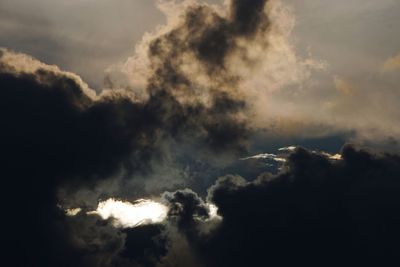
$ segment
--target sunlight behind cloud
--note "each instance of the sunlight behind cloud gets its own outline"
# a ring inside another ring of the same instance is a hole
[[[143,225],[160,223],[166,219],[168,211],[168,208],[162,204],[151,200],[147,200],[143,199],[136,201],[135,203],[125,202],[118,200],[113,199],[109,199],[103,202],[100,202],[96,211],[92,212],[92,214],[97,214],[104,219],[114,218],[114,224],[116,227],[127,228],[131,228]]]
[[[218,207],[216,205],[212,204],[207,204],[207,206],[209,210],[209,218],[210,216],[209,220],[222,220],[222,218],[219,214],[218,216]]]
[[[72,209],[68,209],[64,212],[66,212],[66,215],[71,217],[75,216],[80,212],[81,212],[82,209],[80,208],[74,208]]]

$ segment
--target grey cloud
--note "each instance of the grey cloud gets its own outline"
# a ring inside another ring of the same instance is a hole
[[[49,64],[56,64],[65,69],[78,73],[93,86],[101,90],[103,79],[103,73],[106,68],[126,58],[132,51],[135,43],[139,41],[145,32],[163,21],[163,17],[155,7],[155,1],[131,1],[127,0],[109,1],[105,0],[95,1],[88,0],[78,1],[74,0],[66,2],[59,1],[39,0],[32,1],[26,0],[16,0],[11,1],[5,0],[0,3],[0,46],[30,54]]]
[[[222,220],[208,232],[202,232],[200,225],[205,221],[195,220],[205,212],[202,199],[189,190],[179,191],[167,194],[173,206],[173,220],[169,222],[164,236],[169,240],[165,256],[161,258],[159,266],[252,266],[268,264],[274,266],[289,266],[295,264],[307,264],[311,266],[318,266],[322,263],[328,266],[334,266],[340,263],[357,264],[396,264],[398,260],[396,254],[398,247],[396,240],[399,235],[397,224],[400,219],[395,211],[398,207],[400,158],[396,155],[371,153],[348,145],[342,148],[340,160],[332,161],[327,154],[298,148],[289,155],[287,166],[285,170],[276,175],[263,173],[252,183],[239,176],[229,175],[222,177],[210,188],[207,200],[215,203]],[[180,252],[175,251],[176,246],[180,248]]]
[[[85,85],[78,76],[60,70],[56,67],[43,64],[27,56],[14,53],[3,49],[0,58],[0,88],[2,112],[1,116],[4,129],[1,133],[3,172],[7,189],[4,199],[12,199],[18,195],[12,205],[7,208],[5,212],[14,218],[14,222],[6,224],[10,229],[4,238],[12,250],[10,257],[16,257],[16,266],[25,266],[33,263],[36,266],[69,266],[70,261],[63,261],[66,257],[73,261],[83,252],[69,242],[68,231],[63,231],[66,227],[65,216],[57,205],[64,200],[57,198],[58,189],[66,187],[73,191],[80,188],[90,188],[123,170],[129,173],[145,173],[151,171],[153,161],[162,161],[163,149],[162,143],[172,140],[190,140],[191,144],[199,145],[203,151],[207,150],[211,153],[240,152],[242,148],[241,140],[245,137],[246,127],[230,117],[230,112],[236,112],[237,105],[224,95],[217,95],[212,106],[208,107],[197,104],[193,106],[179,103],[170,93],[161,90],[154,94],[145,102],[137,102],[126,93],[106,92],[98,96]],[[18,212],[23,205],[27,209],[26,213]],[[228,132],[219,125],[228,126]],[[99,250],[103,251],[103,245],[99,244]],[[100,259],[95,255],[94,263]],[[223,138],[224,134],[229,134],[228,138]],[[234,129],[239,130],[235,136]]]
[[[399,175],[399,167],[400,161],[398,155],[376,154],[356,149],[351,146],[345,146],[342,151],[342,160],[332,161],[325,155],[299,148],[290,155],[287,169],[275,176],[268,174],[261,174],[255,182],[247,182],[242,178],[235,176],[221,177],[214,186],[210,188],[209,199],[217,205],[219,215],[223,218],[220,225],[207,235],[190,235],[190,248],[196,250],[195,254],[204,266],[252,266],[268,264],[274,266],[289,266],[295,264],[306,264],[312,266],[328,265],[333,266],[344,262],[350,264],[393,264],[397,262],[396,252],[397,248],[396,240],[399,233],[397,225],[400,218],[395,211],[398,207]]]
[[[233,58],[250,71],[257,69],[257,58],[252,55],[254,46],[269,52],[269,38],[275,22],[266,0],[234,0],[227,3],[228,10],[223,11],[213,6],[197,3],[186,6],[176,23],[149,37],[145,51],[148,60],[146,82],[142,89],[147,97],[140,97],[133,92],[115,89],[111,76],[109,81],[110,89],[96,94],[78,76],[41,63],[29,57],[0,49],[0,91],[1,119],[4,129],[0,134],[4,181],[5,213],[14,220],[7,222],[4,240],[10,250],[7,257],[18,266],[205,266],[257,266],[267,263],[272,265],[302,263],[313,266],[323,264],[396,262],[396,256],[399,218],[396,214],[399,188],[399,157],[388,153],[379,155],[345,146],[340,159],[332,160],[330,154],[299,148],[289,151],[285,167],[276,174],[264,173],[265,168],[250,169],[258,164],[237,167],[228,165],[248,153],[249,138],[258,132],[249,121],[253,115],[244,88],[240,86],[244,76],[230,68]],[[115,194],[126,198],[142,194],[154,194],[165,187],[154,187],[161,175],[168,176],[163,183],[175,182],[180,174],[192,188],[164,193],[163,198],[171,208],[168,220],[163,224],[124,230],[114,229],[109,222],[81,212],[75,217],[67,217],[57,204],[73,205],[80,201],[89,206],[102,195]],[[311,133],[321,137],[337,129],[327,122],[333,116],[320,116],[318,106],[308,104],[298,124],[282,123],[282,129],[305,124]],[[261,146],[272,146],[270,137],[285,139],[279,130],[275,132],[267,124],[255,150],[265,150]],[[210,220],[208,203],[215,203],[222,220],[217,222]],[[337,105],[337,110],[347,116],[354,102],[347,99]],[[301,100],[314,105],[315,98],[296,90],[296,106]],[[335,146],[351,135],[352,127],[343,134],[326,140]],[[286,101],[292,93],[284,90],[270,94],[273,98]],[[36,17],[27,17],[39,28],[49,23]],[[101,190],[114,177],[115,189]],[[76,197],[90,190],[95,196]],[[297,110],[280,106],[281,110],[290,113]],[[218,176],[223,176],[210,188],[210,182]],[[393,98],[388,106],[392,107],[397,98]],[[141,192],[148,185],[152,190]],[[292,57],[292,50],[287,49],[288,55]],[[378,105],[388,100],[381,98]],[[391,138],[389,145],[397,143]]]

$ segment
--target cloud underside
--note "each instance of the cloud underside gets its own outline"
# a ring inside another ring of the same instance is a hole
[[[229,145],[212,146],[213,134],[201,129],[199,134],[180,125],[174,128],[169,116],[176,116],[199,129],[213,107],[194,113],[197,119],[183,117],[185,105],[172,102],[180,109],[177,115],[170,108],[160,113],[161,103],[170,105],[171,95],[152,105],[152,97],[146,102],[139,102],[125,94],[109,92],[98,96],[88,91],[78,78],[53,68],[43,67],[33,70],[18,71],[15,67],[3,62],[0,70],[1,96],[3,109],[2,120],[5,130],[1,131],[3,172],[8,190],[3,195],[12,203],[4,208],[9,218],[5,240],[13,252],[11,256],[16,266],[68,266],[241,266],[245,265],[306,263],[310,265],[350,263],[396,262],[399,217],[396,212],[400,187],[398,179],[400,172],[400,160],[398,156],[384,155],[378,156],[349,147],[343,148],[342,156],[333,161],[328,155],[292,147],[282,172],[276,176],[262,172],[252,183],[239,176],[224,176],[208,189],[207,200],[190,190],[165,193],[162,197],[169,206],[168,218],[162,223],[129,229],[114,228],[113,220],[104,220],[100,216],[79,211],[71,217],[58,208],[57,188],[67,185],[70,189],[93,186],[100,180],[106,179],[122,167],[131,172],[151,171],[151,158],[163,151],[157,146],[169,139],[190,137],[214,153],[233,153],[243,139],[226,139]],[[218,220],[210,218],[210,207],[205,203],[214,203],[218,211]]]
[[[106,78],[108,88],[100,93],[94,92],[76,75],[42,63],[28,56],[0,49],[1,154],[5,224],[3,240],[9,250],[7,260],[14,266],[104,267],[143,266],[225,267],[304,264],[314,266],[360,265],[368,263],[383,265],[397,262],[400,191],[400,157],[388,154],[376,154],[348,146],[343,147],[340,157],[294,147],[286,148],[286,159],[268,153],[248,158],[252,138],[260,132],[276,136],[285,135],[298,124],[280,120],[264,125],[259,116],[264,99],[256,100],[263,94],[257,90],[244,90],[258,83],[247,76],[260,69],[271,70],[271,92],[285,85],[293,85],[306,76],[309,69],[295,68],[297,74],[280,83],[287,72],[275,72],[274,64],[260,62],[257,54],[267,50],[265,58],[277,62],[277,55],[288,53],[289,63],[285,61],[277,69],[287,66],[309,65],[295,57],[282,34],[286,28],[277,26],[275,19],[288,14],[266,0],[231,0],[223,8],[184,1],[182,13],[164,28],[144,41],[145,52],[134,56],[142,65],[133,67],[144,78],[124,89],[112,76]],[[136,189],[143,194],[155,193],[168,208],[154,224],[122,229],[115,226],[116,210],[104,216],[95,213],[89,197],[78,197],[80,190],[97,191],[96,200],[105,200],[109,189],[103,183],[120,183],[113,192],[132,198],[129,185],[140,178],[146,179],[143,188]],[[249,160],[268,159],[279,161],[282,167],[276,175],[260,171],[253,177],[244,177],[226,172],[228,164],[239,158]],[[174,189],[169,191],[155,189],[160,177],[172,174],[164,171],[172,162],[185,179],[184,185],[192,183],[205,190],[196,193],[193,189],[177,190],[178,179],[173,177],[162,185]],[[348,98],[358,91],[349,83],[338,78],[336,82],[337,90]],[[208,173],[219,174],[210,181],[204,178]],[[309,123],[316,129],[321,125]],[[285,49],[277,52],[277,46]],[[165,3],[167,13],[170,7]]]
[[[289,155],[285,171],[277,175],[262,172],[252,183],[237,175],[222,176],[208,189],[207,202],[212,202],[218,210],[218,219],[212,218],[206,201],[189,189],[165,193],[162,198],[169,208],[167,218],[160,224],[143,225],[125,229],[115,228],[115,220],[106,220],[94,214],[79,212],[72,217],[59,215],[48,222],[55,231],[50,239],[36,239],[33,243],[43,249],[43,245],[51,251],[58,250],[58,258],[52,259],[47,256],[39,262],[53,266],[146,266],[253,266],[261,264],[285,266],[296,264],[306,264],[310,266],[349,264],[398,264],[397,255],[399,232],[397,227],[400,217],[396,211],[399,203],[400,181],[400,157],[389,155],[378,156],[347,146],[342,149],[341,160],[333,160],[325,155],[298,148]],[[12,233],[14,237],[22,233],[20,229]],[[30,247],[30,251],[37,253],[38,247]],[[65,242],[61,247],[59,242]]]

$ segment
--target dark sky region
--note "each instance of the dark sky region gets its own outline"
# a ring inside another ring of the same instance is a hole
[[[400,111],[398,107],[400,79],[400,41],[398,33],[400,6],[398,1],[339,0],[335,1],[249,0],[206,1],[198,0],[75,0],[65,1],[43,0],[0,0],[0,137],[3,198],[3,265],[20,267],[192,267],[281,266],[399,266],[400,210]]]

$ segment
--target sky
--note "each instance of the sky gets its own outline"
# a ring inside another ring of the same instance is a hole
[[[139,267],[290,266],[301,264],[310,266],[365,265],[397,265],[400,185],[400,111],[398,107],[400,83],[400,2],[395,0],[346,0],[328,1],[306,0],[99,0],[0,0],[0,136],[5,225],[6,261],[15,266]]]
[[[1,18],[2,22],[0,28],[2,46],[32,55],[45,63],[58,65],[66,70],[75,72],[84,77],[87,82],[97,88],[101,87],[103,80],[103,72],[106,68],[123,60],[132,53],[134,47],[141,39],[144,33],[153,30],[165,21],[165,16],[157,9],[155,0],[146,1],[118,0],[81,0],[61,1],[39,0],[32,1],[24,0],[2,0],[0,4]],[[296,18],[296,25],[292,37],[295,41],[297,49],[305,53],[310,52],[317,58],[328,62],[332,72],[337,75],[359,80],[368,72],[376,71],[386,59],[399,54],[397,31],[400,21],[397,15],[400,7],[399,1],[391,0],[373,1],[355,0],[347,1],[341,0],[324,3],[314,0],[298,1],[284,0],[294,11]],[[208,1],[215,4],[223,1]]]

